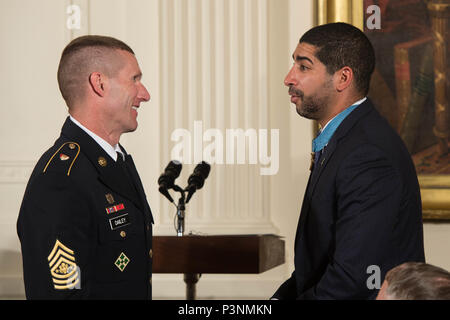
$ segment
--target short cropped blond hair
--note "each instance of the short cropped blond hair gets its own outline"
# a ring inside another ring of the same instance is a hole
[[[134,54],[133,50],[125,43],[117,39],[111,37],[94,35],[88,35],[79,37],[71,41],[65,48],[62,53],[57,74],[58,83],[61,93],[69,108],[70,109],[76,101],[80,101],[84,98],[88,84],[90,74],[94,72],[99,72],[103,73],[109,77],[115,76],[121,67],[119,56],[116,50],[124,50]]]

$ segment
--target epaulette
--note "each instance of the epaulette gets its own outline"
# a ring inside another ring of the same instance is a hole
[[[52,169],[61,170],[69,176],[72,168],[80,152],[80,146],[75,142],[66,142],[58,148],[59,149],[55,152],[47,163],[43,171],[44,174],[49,168],[50,164]]]

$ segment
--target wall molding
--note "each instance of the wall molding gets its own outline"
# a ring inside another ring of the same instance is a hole
[[[36,163],[36,161],[0,161],[0,184],[26,184],[29,178]]]

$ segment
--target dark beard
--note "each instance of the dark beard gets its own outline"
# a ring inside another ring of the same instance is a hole
[[[303,117],[308,119],[315,120],[320,120],[323,116],[325,112],[327,107],[330,103],[330,96],[326,94],[322,95],[317,94],[313,96],[309,96],[305,97],[304,93],[300,90],[290,87],[288,92],[297,96],[300,98],[301,105],[296,105],[296,109],[298,114]],[[322,92],[326,93],[331,87],[331,80],[326,82],[322,91]]]
[[[301,96],[301,101],[302,105],[299,107],[297,104],[296,109],[298,114],[303,117],[308,119],[315,120],[319,120],[323,112],[324,107],[326,106],[328,101],[328,97],[307,97]]]

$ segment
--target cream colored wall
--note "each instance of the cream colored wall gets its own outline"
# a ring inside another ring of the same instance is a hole
[[[140,109],[138,131],[122,137],[121,141],[133,155],[155,216],[154,234],[175,234],[171,226],[174,212],[158,192],[156,181],[169,159],[174,142],[170,140],[171,133],[178,128],[192,129],[194,120],[203,120],[206,128],[279,129],[279,172],[272,176],[259,176],[259,165],[215,165],[203,189],[196,194],[188,207],[186,229],[212,234],[249,233],[276,233],[286,238],[286,264],[260,275],[203,275],[197,287],[199,298],[248,298],[267,299],[293,270],[293,244],[300,207],[308,176],[312,127],[310,122],[298,116],[289,101],[283,79],[291,64],[291,56],[300,36],[313,25],[312,1],[282,0],[89,0],[18,0],[12,1],[0,0],[0,39],[3,49],[0,53],[0,91],[3,101],[0,113],[0,217],[0,297],[24,297],[20,248],[15,228],[18,211],[28,177],[37,159],[54,141],[67,114],[66,108],[57,88],[56,71],[61,51],[72,38],[84,34],[104,34],[122,39],[134,49],[144,75],[143,80],[153,98]],[[450,243],[450,224],[425,224],[426,253],[429,262],[450,269],[450,257],[447,249]],[[165,275],[155,274],[153,280],[155,299],[183,298],[185,288],[181,275]],[[82,13],[81,30],[68,30],[66,7],[71,4],[79,5]],[[185,164],[182,177],[184,182],[194,166]]]
[[[0,146],[1,150],[0,165],[0,296],[20,296],[23,292],[23,285],[21,279],[21,259],[15,225],[19,208],[27,180],[34,164],[42,152],[56,139],[66,112],[57,88],[56,78],[57,60],[68,38],[61,27],[65,22],[64,14],[57,15],[59,11],[65,12],[64,1],[0,1],[1,20],[0,39],[2,46],[0,57],[0,68],[2,75],[0,82],[2,105],[0,109]],[[49,20],[46,16],[54,17]]]
[[[445,270],[450,270],[450,223],[431,223],[427,222],[429,223],[424,223],[424,236],[425,252],[426,262],[447,269]]]

